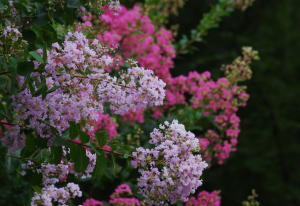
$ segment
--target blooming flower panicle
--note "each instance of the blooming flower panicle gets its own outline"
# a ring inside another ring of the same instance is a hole
[[[149,143],[157,145],[152,149],[137,148],[137,151],[132,153],[132,154],[136,159],[132,161],[132,166],[136,168],[138,167],[141,174],[138,184],[139,188],[139,193],[146,197],[146,203],[150,205],[169,204],[174,204],[177,200],[187,201],[190,194],[195,192],[195,190],[203,183],[199,179],[202,174],[202,170],[209,166],[204,162],[199,154],[194,155],[193,152],[198,152],[200,148],[198,140],[193,133],[187,132],[182,124],[179,124],[177,120],[173,120],[171,124],[165,121],[164,125],[160,125],[159,129],[155,129],[150,135],[151,139]]]
[[[136,66],[128,69],[127,72],[121,73],[119,79],[110,76],[103,68],[113,63],[115,60],[106,54],[107,49],[96,39],[91,42],[80,32],[68,33],[62,47],[57,43],[53,43],[51,51],[47,51],[47,63],[43,74],[48,89],[55,87],[57,89],[50,93],[43,99],[42,95],[34,97],[28,87],[16,95],[12,95],[14,110],[18,113],[17,122],[21,122],[29,119],[29,125],[26,126],[36,130],[38,136],[49,139],[48,146],[52,145],[56,136],[61,136],[62,132],[71,126],[69,122],[79,123],[82,131],[89,132],[94,130],[93,126],[87,122],[97,121],[99,117],[99,113],[103,113],[103,103],[107,102],[115,114],[123,114],[130,110],[140,110],[155,106],[162,105],[165,94],[165,83],[160,79],[154,75],[153,71]],[[24,147],[25,139],[21,134],[18,139],[14,133],[20,132],[20,128],[17,126],[10,131],[4,132],[4,137],[0,140],[13,152]],[[40,76],[33,73],[32,78],[38,82],[33,81],[33,87],[37,88],[37,84],[43,81]],[[24,83],[25,78],[18,76],[20,86]],[[39,66],[40,62],[34,61],[35,68]],[[42,50],[36,51],[42,55]],[[54,128],[58,133],[52,132]],[[48,123],[44,123],[46,119]]]

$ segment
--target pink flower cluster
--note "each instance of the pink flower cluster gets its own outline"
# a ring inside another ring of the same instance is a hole
[[[143,110],[138,110],[134,112],[133,111],[129,111],[124,114],[121,118],[123,122],[126,122],[132,125],[134,125],[135,122],[142,123],[144,122]]]
[[[109,141],[110,140],[117,136],[117,124],[114,122],[112,117],[107,114],[103,114],[99,112],[98,113],[98,120],[93,121],[88,123],[89,124],[94,128],[93,131],[89,131],[88,133],[93,140],[95,139],[95,132],[98,130],[104,130],[108,132]],[[125,114],[127,114],[126,112]]]
[[[120,205],[127,206],[137,206],[141,205],[140,201],[137,199],[133,197],[127,197],[132,195],[132,192],[130,188],[127,184],[120,184],[115,190],[115,191],[110,197],[109,203],[114,206],[122,206]],[[95,200],[92,198],[88,199],[83,203],[83,206],[104,206],[102,202],[97,200]]]
[[[110,197],[109,203],[114,206],[124,205],[127,206],[137,206],[141,205],[138,199],[137,199],[133,197],[130,198],[126,196],[132,195],[132,192],[130,188],[127,184],[120,184],[115,190],[115,191]]]
[[[173,67],[173,62],[172,60],[175,56],[175,51],[171,44],[172,34],[168,31],[162,28],[155,32],[155,26],[151,24],[151,20],[146,16],[140,13],[140,7],[136,6],[131,10],[128,10],[123,5],[121,10],[116,17],[112,11],[108,10],[100,16],[102,23],[99,28],[110,28],[97,36],[100,41],[111,47],[116,47],[120,48],[120,54],[116,54],[120,60],[119,65],[123,65],[125,61],[124,57],[132,57],[136,58],[140,65],[155,72],[156,75],[164,81],[166,81],[171,78],[169,71],[169,69]],[[91,18],[83,24],[86,25],[92,25]]]
[[[240,119],[236,114],[239,106],[245,106],[248,99],[249,95],[244,92],[245,88],[240,86],[236,86],[236,82],[231,82],[226,78],[221,78],[216,81],[212,81],[210,72],[205,72],[201,74],[191,71],[187,77],[181,76],[172,79],[172,85],[167,85],[166,98],[167,103],[162,108],[167,108],[169,105],[184,104],[186,101],[184,93],[188,93],[192,96],[190,102],[194,109],[201,108],[204,116],[211,115],[215,115],[215,120],[214,118],[216,128],[220,131],[222,138],[215,132],[211,130],[207,131],[205,138],[201,138],[202,146],[202,150],[206,150],[206,148],[210,143],[213,147],[214,156],[211,152],[204,154],[203,158],[210,161],[212,156],[213,156],[218,159],[218,163],[222,164],[224,159],[228,158],[231,151],[236,151],[237,138],[240,131],[239,126]],[[155,116],[162,115],[160,108],[153,108]]]
[[[216,115],[214,120],[216,124],[216,128],[220,131],[220,135],[216,134],[214,131],[208,130],[205,137],[214,147],[214,157],[218,158],[218,163],[222,164],[224,159],[228,159],[230,151],[236,151],[237,138],[240,131],[239,126],[240,119],[236,114],[239,106],[245,106],[248,99],[249,95],[244,92],[244,88],[231,83],[225,78],[220,78],[215,82],[210,79],[210,73],[206,72],[200,75],[195,72],[189,74],[188,81],[189,93],[193,95],[191,102],[194,108],[203,108],[204,115],[212,114]],[[205,155],[204,155],[204,158],[212,159]],[[194,87],[197,82],[198,87]],[[223,137],[221,142],[220,136]]]
[[[198,140],[193,133],[187,132],[182,124],[179,124],[177,120],[173,120],[171,124],[165,121],[164,125],[160,125],[160,130],[156,129],[150,134],[151,140],[148,142],[157,146],[151,150],[140,147],[136,149],[138,151],[131,154],[136,158],[132,162],[132,166],[139,169],[141,176],[138,181],[139,193],[146,197],[146,201],[149,205],[170,204],[174,204],[177,200],[187,201],[190,194],[195,192],[195,190],[203,183],[199,179],[202,174],[202,172],[208,165],[202,160],[200,155],[193,155],[192,152],[200,151]],[[162,169],[159,169],[161,165]]]
[[[96,200],[92,198],[88,199],[83,203],[83,206],[104,206],[104,204],[100,201]]]
[[[197,198],[193,197],[192,197],[187,201],[185,205],[188,206],[220,206],[221,204],[221,198],[219,195],[220,192],[218,191],[214,191],[210,193],[206,191],[202,191],[198,193]]]
[[[29,88],[12,97],[14,101],[13,105],[18,115],[17,122],[21,122],[29,118],[29,123],[28,127],[36,129],[38,135],[44,138],[49,138],[48,146],[52,145],[55,137],[70,126],[69,121],[77,123],[81,123],[81,129],[85,131],[93,131],[93,127],[85,122],[97,121],[99,117],[98,113],[103,113],[102,103],[106,102],[110,103],[110,107],[117,114],[123,114],[129,110],[144,109],[149,106],[155,106],[162,105],[165,94],[164,87],[165,83],[157,77],[153,75],[153,71],[138,67],[134,67],[121,74],[119,80],[115,77],[110,77],[103,68],[111,64],[114,60],[109,56],[103,54],[108,50],[101,45],[96,38],[91,44],[86,37],[81,33],[77,32],[73,33],[69,32],[65,39],[62,48],[58,43],[54,43],[51,50],[47,52],[47,63],[43,74],[46,79],[41,79],[40,76],[33,74],[31,79],[35,79],[32,83],[34,89],[39,89],[35,85],[44,81],[49,89],[53,87],[58,87],[55,91],[47,95],[44,100],[41,96],[33,97]],[[3,145],[15,151],[24,147],[25,138],[15,138],[16,136],[7,131],[2,139]],[[17,126],[12,129],[16,133],[20,132],[20,127]],[[25,78],[19,77],[20,86],[25,82]],[[35,60],[35,68],[41,64]],[[58,131],[58,134],[54,134],[52,127]],[[41,50],[37,51],[42,54]],[[48,124],[44,122],[47,120]]]

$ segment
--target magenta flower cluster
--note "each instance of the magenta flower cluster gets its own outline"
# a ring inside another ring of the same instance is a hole
[[[138,168],[141,175],[138,182],[139,189],[139,193],[146,197],[147,204],[152,205],[166,204],[164,205],[174,204],[177,200],[187,201],[190,194],[195,192],[195,190],[203,183],[199,179],[202,174],[202,172],[208,165],[204,162],[199,154],[194,155],[193,152],[198,152],[200,148],[198,140],[193,133],[187,132],[182,124],[179,124],[177,120],[173,120],[171,124],[165,121],[164,125],[160,125],[160,129],[155,129],[150,135],[151,139],[149,143],[157,145],[152,149],[145,149],[141,147],[137,148],[137,152],[133,152],[132,154],[136,159],[132,161],[133,167]]]
[[[105,43],[109,47],[120,48],[120,52],[116,54],[120,60],[118,64],[121,66],[125,64],[125,58],[132,57],[136,58],[140,65],[155,72],[155,74],[165,82],[172,77],[168,69],[173,68],[173,63],[172,58],[175,58],[175,51],[172,45],[172,36],[171,32],[165,29],[161,28],[157,31],[149,18],[141,13],[141,8],[135,5],[132,10],[128,10],[122,5],[122,10],[118,12],[119,16],[115,16],[113,11],[108,10],[100,16],[103,25],[96,25],[97,27],[110,28],[97,36],[100,41]],[[89,16],[84,24],[84,25],[88,26],[92,25],[91,19]]]
[[[117,124],[114,122],[112,117],[107,114],[105,114],[98,112],[98,119],[87,123],[93,127],[93,131],[89,131],[88,134],[89,134],[91,139],[94,140],[96,140],[95,135],[95,133],[97,130],[106,131],[108,132],[108,136],[109,140],[117,136]]]
[[[198,193],[197,198],[193,197],[190,198],[185,204],[185,206],[220,206],[221,204],[221,198],[219,195],[220,192],[218,191],[214,191],[210,193],[206,191],[202,191]]]
[[[127,184],[120,184],[115,190],[115,191],[110,197],[109,203],[114,206],[124,205],[133,206],[137,206],[141,205],[139,200],[133,197],[127,197],[133,194],[130,188]]]
[[[129,186],[126,184],[120,184],[115,190],[115,192],[110,195],[110,197],[109,204],[110,204],[114,206],[122,206],[120,205],[127,206],[138,206],[142,205],[139,200],[133,197],[129,197],[133,195],[131,190]],[[83,204],[83,206],[104,206],[104,204],[100,201],[90,198],[91,199],[87,199]]]

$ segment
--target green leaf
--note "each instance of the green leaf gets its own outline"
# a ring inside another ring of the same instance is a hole
[[[108,138],[108,134],[105,132],[100,132],[98,129],[95,133],[95,136],[97,140],[100,147],[104,147],[102,146],[106,145]]]
[[[129,173],[132,169],[133,171],[133,167],[131,163],[133,161],[131,159],[127,158],[126,161],[126,169]]]
[[[62,146],[71,147],[72,144],[68,141],[67,140],[62,138],[62,137],[57,136],[54,141],[58,146]]]
[[[50,21],[49,17],[47,13],[42,13],[44,14],[40,14],[33,18],[33,24],[38,27],[40,27],[44,26]]]
[[[95,167],[93,171],[93,177],[98,178],[102,177],[104,174],[106,170],[107,166],[107,160],[105,156],[105,155],[98,156],[97,154],[96,164]]]
[[[39,3],[35,3],[37,15],[38,13],[39,15],[45,13],[46,12],[46,8],[43,4]]]
[[[54,164],[57,165],[61,163],[62,155],[62,146],[56,146],[58,147],[52,146],[51,149],[51,154],[53,155],[54,159]]]
[[[56,30],[51,26],[53,25],[47,24],[44,26],[40,28],[50,34],[51,38],[56,39],[57,37]]]
[[[46,64],[47,58],[47,44],[44,40],[43,45],[43,59]]]
[[[28,11],[26,7],[21,3],[13,3],[13,6],[19,11],[25,12],[22,14],[25,14],[20,16],[28,16]]]
[[[31,79],[28,75],[25,80],[25,81],[21,87],[18,91],[19,92],[23,91],[27,86],[27,85]]]
[[[2,115],[7,118],[8,116],[6,114],[6,110],[2,103],[0,103],[0,115]],[[2,123],[1,125],[3,125]],[[3,130],[2,132],[4,132]]]
[[[21,152],[20,156],[26,158],[30,157],[35,151],[36,150],[30,151],[27,147],[27,146],[23,148]]]
[[[70,154],[71,158],[73,161],[74,163],[77,158],[79,150],[79,148],[76,144],[72,144],[70,150]]]
[[[54,10],[52,10],[50,11],[50,15],[54,18],[59,18],[64,12],[64,11],[61,6],[61,4],[57,4],[56,6],[55,4]]]
[[[18,86],[18,83],[16,79],[14,79],[16,78],[12,76],[11,79],[11,86],[10,90],[11,94],[15,94],[17,86]]]
[[[46,98],[47,94],[47,85],[46,85],[42,92],[42,100],[44,100]]]
[[[112,163],[111,168],[109,174],[111,175],[115,175],[121,171],[122,167],[117,164],[115,158],[116,158],[113,154],[112,156]]]
[[[17,73],[21,76],[30,76],[31,72],[32,73],[34,69],[34,63],[32,61],[28,61],[26,62],[18,62],[17,69]]]
[[[23,50],[24,48],[23,57],[23,61],[27,61],[29,53],[26,47],[24,45]],[[21,55],[20,56],[21,58]]]
[[[6,110],[3,104],[3,102],[0,102],[0,112],[6,113]],[[1,143],[0,141],[0,145],[3,145]],[[1,123],[1,125],[2,125],[2,124]]]
[[[18,158],[6,157],[5,158],[5,165],[8,170],[8,171],[12,172],[16,170],[19,166],[19,164],[20,160]]]
[[[28,83],[31,94],[33,94],[35,91],[35,89],[32,81],[28,81],[30,82]]]
[[[62,133],[61,137],[64,139],[70,139],[69,132],[69,128],[64,131]]]
[[[30,134],[26,136],[26,142],[25,140],[26,147],[30,152],[35,151],[36,147],[35,140],[35,136],[34,138],[33,134]]]
[[[8,83],[7,79],[3,78],[0,78],[0,88],[4,90],[6,90],[7,84]]]
[[[60,18],[54,18],[54,20],[58,23],[62,25],[67,25],[67,23],[63,18],[59,17]]]
[[[41,184],[43,176],[42,173],[33,172],[32,170],[26,170],[25,180],[30,184],[28,185],[35,186]]]
[[[44,91],[47,91],[47,87],[46,83],[42,84],[41,84],[37,90],[33,93],[33,97],[36,97],[41,95],[41,93],[42,95]]]
[[[91,150],[92,150],[99,156],[104,155],[104,152],[100,150],[97,150],[91,142],[90,146],[91,144]]]
[[[42,193],[42,189],[40,187],[36,186],[32,186],[33,189],[40,194]]]
[[[36,40],[36,33],[34,31],[30,30],[23,30],[22,33],[23,39],[28,41],[30,43],[34,43]]]
[[[128,145],[124,145],[123,147],[128,153],[132,153],[130,152],[134,149],[132,147]]]
[[[77,70],[74,71],[78,73],[79,73],[86,77],[86,74],[81,70],[77,69]]]
[[[85,143],[89,142],[90,137],[87,133],[80,130],[77,132],[79,132],[81,143],[85,144]]]
[[[57,129],[51,125],[50,126],[50,127],[52,131],[55,135],[59,135],[59,133]]]
[[[78,8],[80,5],[80,0],[68,0],[68,2],[67,7],[70,8]]]
[[[35,139],[35,143],[36,145],[39,149],[43,149],[48,147],[47,144],[49,139],[47,138],[38,138],[40,139]]]
[[[86,155],[86,149],[81,146],[79,146],[78,154],[77,157],[74,162],[75,164],[75,171],[79,173],[85,171],[85,170],[87,167],[89,163],[89,159]]]
[[[75,122],[69,122],[70,125],[69,130],[69,134],[71,139],[76,139],[74,138],[78,137],[80,128],[80,125],[79,124],[75,124]]]
[[[9,57],[9,59],[8,59],[10,64],[17,66],[18,60],[14,57]]]
[[[43,63],[44,63],[43,59],[39,53],[32,51],[31,51],[28,53],[38,61],[38,62]]]
[[[129,156],[130,155],[126,153],[125,155],[124,153],[124,158],[128,158]]]
[[[116,150],[118,147],[118,142],[108,142],[109,146],[113,149],[111,150]]]
[[[62,16],[65,21],[71,25],[72,25],[74,21],[73,10],[72,8],[67,8],[66,7],[65,12]]]
[[[16,76],[17,72],[17,66],[15,65],[8,65],[8,69],[11,74],[15,74]]]

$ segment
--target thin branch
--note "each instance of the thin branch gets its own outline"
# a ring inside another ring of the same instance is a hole
[[[123,153],[115,152],[111,150],[106,149],[98,147],[94,147],[98,150],[100,150],[114,154],[121,155],[121,156],[125,155]],[[84,144],[76,142],[72,140],[66,140],[72,143],[86,147],[91,148],[91,146]],[[130,155],[128,157],[135,159],[136,158]]]
[[[6,74],[11,72],[10,71],[7,71],[0,73],[0,75]]]
[[[34,161],[32,162],[38,163],[36,160],[27,158],[19,157],[12,156],[8,156],[4,154],[0,154],[1,156],[8,157],[15,158],[23,160],[28,160],[26,161],[30,160],[28,161]]]
[[[4,90],[0,88],[0,91],[4,92],[6,95],[11,95],[9,92]]]

